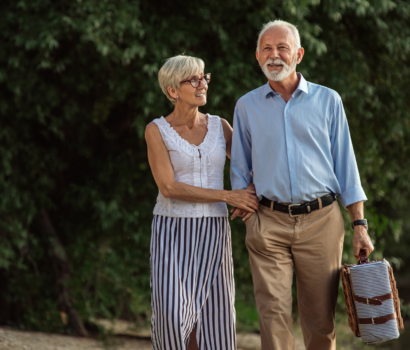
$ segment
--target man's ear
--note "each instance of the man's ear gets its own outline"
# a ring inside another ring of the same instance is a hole
[[[301,60],[302,61],[304,54],[304,48],[302,47],[298,49],[297,56],[297,64],[300,64]]]
[[[169,85],[167,89],[167,90],[170,96],[176,99],[177,97],[177,93],[175,89],[170,87]]]
[[[259,56],[258,49],[255,53],[256,57],[257,60],[260,66],[261,66],[259,58]]]

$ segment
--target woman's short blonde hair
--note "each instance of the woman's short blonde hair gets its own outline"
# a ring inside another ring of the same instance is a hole
[[[159,84],[163,92],[170,101],[174,104],[176,103],[176,99],[171,96],[168,92],[168,87],[178,90],[180,86],[180,82],[189,78],[197,74],[200,74],[204,72],[204,63],[201,59],[194,57],[182,55],[179,55],[174,57],[169,58],[166,62],[161,68],[158,75]]]

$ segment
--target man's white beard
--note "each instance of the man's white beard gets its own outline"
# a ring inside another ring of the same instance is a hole
[[[273,59],[268,59],[265,63],[261,68],[263,72],[268,79],[272,81],[278,82],[282,81],[288,77],[296,68],[297,62],[297,54],[295,53],[291,63],[291,65],[288,65],[283,61],[279,59],[271,60]],[[281,71],[269,71],[268,66],[270,64],[274,64],[276,65],[281,64],[283,67]]]

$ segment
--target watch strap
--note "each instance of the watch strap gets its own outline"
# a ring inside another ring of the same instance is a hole
[[[367,220],[365,219],[361,220],[357,220],[352,222],[352,225],[351,223],[353,230],[355,226],[361,225],[366,227],[367,229]]]

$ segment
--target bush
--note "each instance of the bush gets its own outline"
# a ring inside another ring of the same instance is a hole
[[[231,121],[235,102],[241,95],[265,83],[254,57],[257,30],[263,23],[274,18],[288,20],[299,26],[306,55],[299,69],[308,80],[334,88],[341,94],[345,105],[363,184],[369,199],[366,205],[371,235],[378,249],[374,257],[381,257],[384,248],[399,240],[402,215],[397,210],[410,202],[408,177],[410,117],[406,83],[409,79],[409,32],[410,4],[399,1],[358,2],[351,0],[334,2],[302,1],[209,1],[197,7],[180,0],[171,2],[163,1],[88,0],[66,1],[33,0],[1,2],[0,83],[1,100],[0,157],[2,165],[0,173],[0,272],[3,288],[0,294],[0,322],[33,329],[53,330],[62,329],[61,312],[70,314],[71,329],[81,332],[82,328],[75,323],[75,311],[85,320],[95,317],[149,318],[149,255],[150,223],[157,190],[148,165],[143,134],[145,125],[155,118],[169,113],[172,108],[157,86],[157,71],[166,58],[183,52],[203,58],[213,77],[207,110]],[[244,226],[237,221],[232,224],[237,295],[240,302],[251,302],[253,297],[249,265],[244,244]],[[351,237],[348,229],[343,261],[352,260]],[[397,257],[405,261],[409,256],[406,249]],[[226,170],[226,189],[230,185]]]

